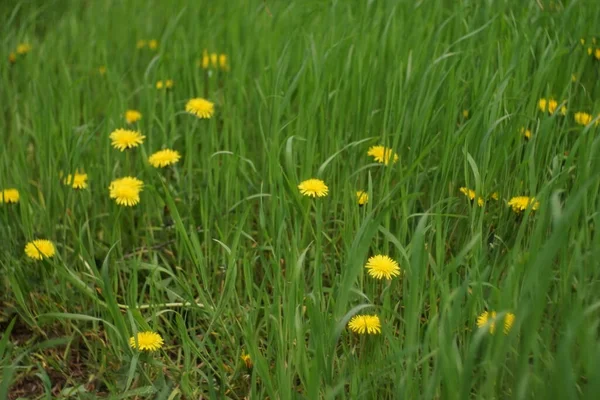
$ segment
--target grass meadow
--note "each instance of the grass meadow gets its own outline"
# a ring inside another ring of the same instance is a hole
[[[0,399],[595,399],[600,390],[600,131],[600,3],[581,0],[399,0],[238,0],[216,1],[151,0],[25,1],[7,0],[0,5],[0,51]],[[160,149],[173,149],[181,158],[162,169],[148,161]],[[120,129],[140,132],[144,139],[110,139]],[[299,187],[308,179],[319,179],[303,193]],[[114,181],[125,176],[138,179],[134,185]],[[111,144],[120,140],[129,147],[121,151]],[[88,174],[75,186],[73,174]],[[126,110],[139,111],[127,122]]]

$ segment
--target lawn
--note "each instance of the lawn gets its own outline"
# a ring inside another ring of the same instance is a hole
[[[5,0],[0,6],[0,329],[0,399],[578,399],[595,399],[600,390],[600,186],[600,2],[580,0],[249,0],[195,1],[173,0]]]

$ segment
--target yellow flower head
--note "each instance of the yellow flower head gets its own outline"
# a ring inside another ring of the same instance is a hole
[[[9,55],[8,59],[11,64],[14,64],[16,62],[17,58],[15,53],[13,52],[12,51]]]
[[[588,55],[592,55],[593,49],[590,47],[588,47],[587,50]]]
[[[477,326],[480,328],[485,328],[489,329],[490,334],[494,334],[496,329],[496,323],[497,313],[494,311],[485,311],[478,316],[477,321]],[[515,316],[514,314],[509,312],[505,314],[504,321],[504,325],[503,332],[507,335],[510,331],[514,322]]]
[[[84,173],[80,173],[76,172],[74,175],[70,174],[64,179],[63,183],[70,186],[75,189],[84,189],[88,187],[87,181],[88,177],[88,175]]]
[[[26,43],[22,43],[18,45],[16,49],[16,53],[19,55],[23,55],[26,54],[31,51],[32,48],[30,44]]]
[[[107,69],[106,66],[102,66],[98,67],[98,72],[101,76],[102,75],[106,74]]]
[[[136,337],[132,336],[129,340],[129,344],[131,348],[136,349],[142,351],[147,351],[152,352],[161,349],[164,343],[162,337],[157,333],[150,331],[143,332],[138,332]]]
[[[484,200],[481,196],[476,196],[476,194],[474,190],[464,187],[462,187],[458,190],[462,193],[472,201],[477,197],[477,204],[481,207],[483,206],[485,201]]]
[[[596,48],[594,51],[594,57],[598,60],[600,60],[600,48]]]
[[[531,206],[531,210],[537,210],[539,207],[539,201],[536,200],[535,197],[519,196],[509,199],[508,206],[512,207],[513,211],[518,214],[527,209]]]
[[[350,330],[356,333],[361,334],[377,334],[381,333],[381,325],[379,317],[376,315],[356,315],[349,321],[348,326]]]
[[[207,69],[209,68],[210,64],[210,57],[208,54],[207,50],[205,49],[203,52],[201,63],[202,68]]]
[[[211,118],[214,113],[214,103],[202,98],[191,98],[187,103],[185,108],[186,112],[194,115],[199,118],[206,119]]]
[[[139,111],[135,110],[127,110],[124,115],[126,120],[128,124],[132,124],[138,121],[142,118],[142,115]]]
[[[309,179],[302,182],[298,185],[298,189],[299,189],[302,195],[313,197],[324,197],[328,195],[328,188],[322,179]]]
[[[213,53],[210,55],[210,59],[212,67],[215,68],[218,66],[218,57],[217,53]]]
[[[463,118],[467,119],[468,117],[469,119],[469,110],[466,109],[462,111],[462,114]]]
[[[10,189],[5,189],[1,191],[0,192],[0,204],[5,203],[9,204],[10,203],[18,203],[20,198],[20,196],[18,190],[13,188],[8,188]]]
[[[230,69],[228,60],[228,56],[225,54],[220,54],[219,57],[219,66],[221,70],[225,71],[229,71]]]
[[[181,158],[180,154],[176,151],[169,149],[165,149],[154,153],[148,159],[149,163],[156,168],[162,168],[177,163]]]
[[[163,89],[164,87],[164,82],[162,80],[158,80],[160,81],[157,81],[155,86],[157,90],[158,89]]]
[[[142,144],[145,138],[141,133],[136,131],[123,129],[117,129],[110,134],[110,138],[112,142],[112,146],[118,150],[123,151],[129,148],[134,148]]]
[[[521,135],[527,140],[531,139],[532,133],[531,135],[531,130],[524,127],[522,127],[520,131]]]
[[[493,192],[490,196],[490,198],[497,201],[499,199],[499,195],[498,192]]]
[[[145,40],[138,40],[137,43],[136,47],[139,49],[141,49],[145,47],[146,47],[147,43],[147,41]]]
[[[149,49],[154,50],[156,50],[158,46],[158,41],[154,39],[153,39],[149,41],[148,44]]]
[[[393,163],[397,162],[399,158],[397,154],[395,154],[393,150],[380,145],[376,146],[372,146],[368,151],[367,155],[374,157],[375,161],[383,164],[388,165],[393,158]]]
[[[368,203],[369,197],[367,192],[363,191],[357,191],[356,193],[357,201],[360,206],[362,206]]]
[[[368,271],[369,275],[377,279],[384,279],[391,280],[392,278],[401,274],[401,271],[397,262],[389,257],[384,255],[377,255],[369,258],[365,267]]]
[[[251,369],[253,366],[253,364],[250,356],[251,355],[243,353],[240,358],[245,364],[246,368]]]
[[[171,79],[167,79],[165,82],[165,88],[167,89],[171,89],[174,85],[174,81]]]
[[[585,126],[591,123],[592,119],[593,119],[592,115],[589,114],[584,112],[578,112],[574,114],[574,119],[577,124]]]
[[[538,107],[542,112],[546,112],[547,106],[547,100],[545,98],[541,98],[538,102]]]
[[[143,182],[136,178],[130,176],[118,179],[112,181],[109,187],[109,192],[110,198],[115,200],[118,205],[131,207],[139,203],[140,199],[139,195],[142,190]]]
[[[49,258],[55,256],[55,248],[52,242],[48,240],[44,239],[37,239],[39,240],[34,240],[28,243],[25,248],[25,252],[28,257],[35,260],[41,260],[45,258]]]

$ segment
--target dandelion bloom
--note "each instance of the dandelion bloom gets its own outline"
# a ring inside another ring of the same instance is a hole
[[[229,71],[230,69],[228,60],[228,56],[225,54],[220,54],[219,57],[219,66],[221,70],[225,71]]]
[[[381,333],[381,326],[379,317],[376,315],[356,315],[349,321],[348,326],[350,330],[356,333],[361,334],[377,334]]]
[[[499,195],[498,192],[493,192],[490,196],[490,198],[497,201],[499,199]]]
[[[545,98],[541,98],[538,102],[538,107],[542,112],[546,112],[547,111],[551,114],[555,113],[558,107],[558,102],[554,99],[550,99],[546,100]],[[566,115],[567,111],[567,110],[566,106],[562,106],[560,110],[561,115]]]
[[[464,187],[462,187],[458,190],[462,193],[472,201],[477,197],[477,203],[481,208],[484,204],[484,199],[480,196],[476,196],[476,194],[474,190]]]
[[[395,276],[399,276],[401,272],[398,263],[394,260],[387,256],[383,255],[377,255],[369,258],[365,267],[368,271],[369,275],[377,279],[384,279],[391,280]]]
[[[210,56],[211,64],[213,68],[216,68],[218,65],[218,57],[217,53],[212,53]]]
[[[203,54],[201,64],[202,68],[207,69],[209,68],[210,64],[210,58],[206,49],[203,52]]]
[[[18,45],[16,49],[16,53],[19,55],[23,55],[26,54],[31,51],[31,45],[27,43],[22,43]]]
[[[44,239],[37,239],[30,242],[26,245],[25,250],[26,255],[30,258],[36,260],[41,260],[44,258],[49,258],[55,256],[55,248],[52,242],[48,240]]]
[[[157,333],[150,331],[146,331],[144,332],[138,332],[136,336],[132,336],[129,340],[129,344],[131,348],[136,349],[142,351],[148,351],[150,352],[158,350],[163,346],[164,342],[162,337]]]
[[[162,80],[158,80],[160,81],[157,81],[155,86],[157,90],[158,89],[163,89],[164,87],[164,82]]]
[[[592,119],[593,119],[592,115],[589,114],[584,112],[578,112],[574,114],[574,119],[577,124],[585,126],[591,123]]]
[[[357,201],[360,206],[362,206],[368,203],[369,197],[368,198],[368,193],[364,191],[357,191],[356,193]]]
[[[106,66],[102,66],[98,67],[98,72],[100,75],[104,75],[105,74],[107,70]]]
[[[488,328],[490,333],[494,335],[496,328],[496,323],[497,313],[494,311],[485,311],[479,315],[476,323],[479,328]],[[503,322],[504,326],[503,331],[506,335],[509,333],[514,323],[515,315],[509,312],[504,316],[504,320]]]
[[[157,49],[158,45],[158,41],[154,39],[153,39],[149,41],[148,44],[149,49],[153,50]]]
[[[397,162],[399,158],[397,154],[395,154],[391,148],[387,148],[383,146],[379,145],[377,146],[373,146],[369,149],[367,154],[374,157],[375,161],[383,164],[388,165],[391,159],[393,159],[393,163]]]
[[[5,203],[18,203],[20,198],[20,195],[17,189],[11,188],[7,189],[5,189],[1,191],[0,192],[0,204]]]
[[[214,113],[214,103],[211,102],[203,98],[191,98],[187,103],[185,108],[186,112],[194,115],[199,118],[206,119],[211,118]]]
[[[142,118],[142,115],[139,111],[135,110],[127,110],[124,115],[126,120],[128,124],[132,124],[138,121]]]
[[[530,204],[533,211],[539,209],[539,201],[536,200],[535,197],[519,196],[510,199],[507,205],[511,207],[515,213],[519,213],[529,208]]]
[[[464,118],[466,119],[469,118],[470,113],[469,110],[465,109],[462,112],[463,119]]]
[[[149,163],[156,168],[161,168],[177,163],[181,158],[180,154],[176,151],[169,149],[165,149],[154,153],[148,159]]]
[[[74,175],[70,174],[64,179],[63,183],[66,185],[70,185],[72,188],[77,189],[84,189],[88,187],[87,181],[88,177],[88,175],[84,173],[80,173],[76,172]]]
[[[112,146],[118,150],[123,151],[129,148],[133,148],[143,143],[145,136],[141,135],[141,133],[136,131],[123,129],[117,129],[110,134],[110,138],[112,141]]]
[[[14,64],[16,62],[17,58],[15,53],[13,52],[12,51],[9,55],[8,59],[11,64]]]
[[[174,85],[174,81],[171,79],[167,79],[165,82],[165,88],[167,89],[171,89]]]
[[[302,195],[314,197],[323,197],[328,195],[328,188],[322,179],[309,179],[302,182],[298,185],[298,189],[299,189]]]
[[[531,139],[532,134],[530,129],[526,129],[525,127],[522,127],[520,131],[521,135],[527,140]]]
[[[250,369],[254,366],[253,365],[251,358],[249,354],[242,354],[240,358],[244,363],[247,368]]]
[[[145,40],[138,40],[136,46],[138,49],[142,49],[142,48],[146,47],[147,43],[147,41]]]
[[[143,182],[137,178],[128,176],[120,179],[113,180],[109,186],[110,198],[115,200],[118,205],[125,206],[133,206],[139,203],[140,199],[139,194],[142,190]]]
[[[542,112],[546,112],[547,106],[547,100],[545,98],[541,98],[538,102],[538,107]]]
[[[598,60],[600,60],[600,48],[596,48],[594,51],[594,57]]]

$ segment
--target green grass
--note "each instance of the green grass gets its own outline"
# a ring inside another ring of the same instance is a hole
[[[297,399],[593,399],[600,390],[600,237],[596,231],[600,218],[600,128],[575,124],[574,112],[600,113],[599,61],[586,52],[600,20],[600,5],[590,1],[441,0],[437,1],[323,1],[54,0],[1,2],[0,189],[17,188],[21,196],[19,204],[0,204],[0,398]],[[147,138],[141,147],[122,153],[110,147],[109,133],[124,126],[123,112],[137,108],[144,116],[136,126]],[[139,205],[129,208],[119,206],[107,195],[110,181],[130,174],[145,182]],[[404,276],[388,281],[373,280],[363,269],[368,256],[386,254],[399,262]],[[509,335],[477,328],[477,316],[486,309],[517,315]],[[156,353],[139,353],[128,346],[128,338],[142,329],[160,332],[166,344]],[[380,315],[382,334],[360,336],[347,330],[348,319],[361,312]],[[41,261],[28,260],[23,247],[34,238],[50,238],[58,249],[55,257]],[[147,164],[147,156],[165,146],[179,150],[183,159],[175,166],[160,171]],[[231,71],[207,73],[196,65],[204,50],[228,54]],[[187,99],[200,96],[215,101],[215,117],[203,121],[184,112]],[[296,185],[315,176],[329,185],[329,196],[314,200],[300,195]],[[510,197],[535,195],[541,207],[517,217],[506,204]],[[366,150],[381,143],[399,154],[399,162],[387,166],[375,163]],[[63,185],[61,176],[81,168],[89,175],[89,188],[80,192]],[[541,97],[566,102],[567,117],[539,112],[537,104]],[[500,197],[479,208],[458,191],[463,185],[486,197],[496,191]],[[8,55],[21,43],[31,43],[31,51],[9,64]],[[136,49],[137,40],[158,39],[158,50]],[[362,208],[356,204],[356,190],[367,190],[371,201]],[[173,90],[156,90],[156,80],[174,79]],[[239,357],[249,352],[254,365],[250,370]],[[522,126],[533,132],[528,142],[519,133]]]

